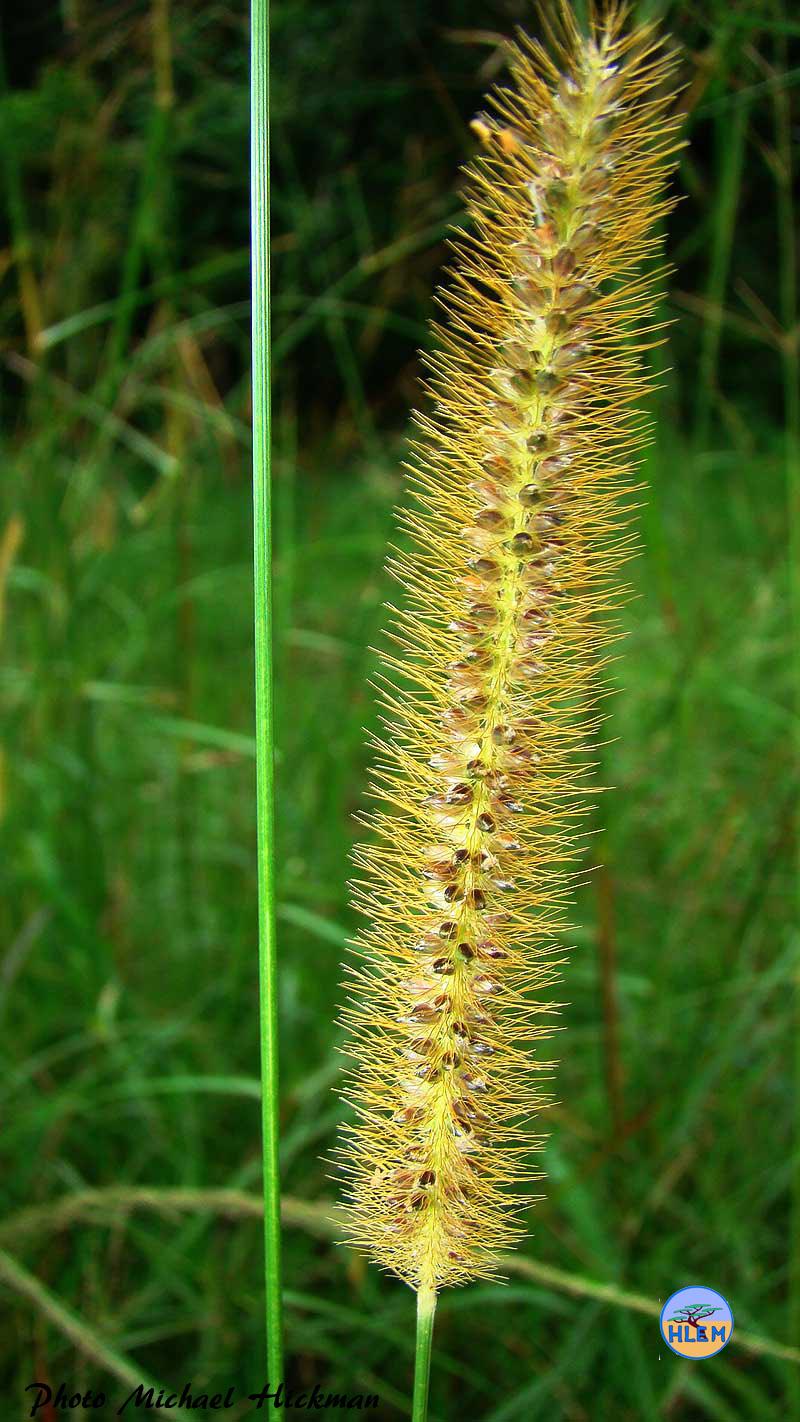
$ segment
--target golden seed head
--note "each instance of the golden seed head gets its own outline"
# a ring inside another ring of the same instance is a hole
[[[577,755],[597,724],[596,700],[605,649],[618,633],[603,615],[620,594],[613,577],[629,550],[618,500],[641,435],[633,404],[649,384],[639,358],[650,334],[656,291],[654,223],[670,209],[664,186],[680,145],[669,85],[672,63],[651,25],[626,30],[622,11],[612,5],[585,38],[563,4],[553,54],[522,35],[509,54],[513,86],[490,96],[494,115],[471,123],[484,149],[468,170],[469,235],[460,238],[444,301],[449,315],[429,364],[433,413],[421,416],[411,482],[417,505],[403,517],[415,546],[393,565],[407,592],[385,661],[389,736],[376,744],[374,835],[355,855],[364,876],[354,900],[366,919],[345,1018],[355,1065],[348,1093],[357,1114],[341,1145],[353,1242],[415,1287],[437,1288],[492,1274],[498,1253],[519,1238],[520,1187],[532,1177],[530,1139],[522,1126],[545,1101],[536,1087],[532,1043],[551,1034],[538,997],[558,977],[554,954],[570,883],[563,870],[586,808]]]

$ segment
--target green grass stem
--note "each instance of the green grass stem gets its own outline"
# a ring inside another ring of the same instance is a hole
[[[428,1411],[428,1398],[434,1321],[437,1297],[434,1289],[423,1288],[417,1291],[417,1312],[412,1422],[426,1422]]]
[[[274,799],[274,745],[271,556],[269,254],[269,0],[251,0],[251,220],[252,262],[252,380],[255,624],[255,707],[258,857],[259,972],[266,1293],[267,1362],[270,1381],[276,1387],[283,1377],[278,1099],[278,1074]]]

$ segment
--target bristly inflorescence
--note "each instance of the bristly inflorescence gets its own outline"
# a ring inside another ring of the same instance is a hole
[[[491,114],[474,121],[484,152],[467,170],[470,229],[457,240],[429,383],[433,412],[419,417],[412,476],[415,507],[403,517],[413,545],[393,565],[407,592],[385,663],[386,738],[377,742],[371,841],[357,851],[356,905],[369,921],[355,948],[345,1020],[355,1063],[347,1093],[357,1113],[341,1147],[353,1241],[416,1288],[436,1289],[493,1272],[497,1253],[518,1238],[532,1143],[528,1120],[542,1104],[533,1045],[553,1031],[537,993],[554,981],[577,835],[587,804],[585,747],[596,725],[597,688],[615,631],[606,614],[619,595],[613,576],[630,549],[619,498],[644,430],[634,404],[648,385],[639,354],[654,338],[656,220],[670,209],[664,186],[679,145],[668,80],[673,65],[651,27],[626,28],[623,12],[611,8],[582,36],[564,7],[548,51],[521,35],[509,54],[514,87],[493,93]]]

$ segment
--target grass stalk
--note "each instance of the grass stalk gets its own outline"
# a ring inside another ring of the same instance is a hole
[[[280,1209],[278,1142],[278,1073],[274,818],[274,743],[271,563],[269,246],[269,0],[251,0],[251,174],[253,491],[254,505],[255,710],[257,802],[260,1033],[261,1051],[263,1175],[265,1222],[266,1316],[268,1374],[274,1387],[283,1379]]]
[[[435,1289],[422,1286],[417,1292],[417,1309],[412,1422],[426,1422],[428,1411],[428,1402],[432,1347],[433,1331],[437,1297]]]

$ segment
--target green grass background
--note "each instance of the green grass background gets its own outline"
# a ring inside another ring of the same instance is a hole
[[[4,17],[0,140],[5,228],[0,243],[0,369],[3,423],[0,498],[0,877],[2,1417],[26,1416],[23,1387],[35,1377],[125,1397],[130,1376],[246,1393],[263,1384],[258,1115],[248,347],[247,17],[241,0],[35,0]],[[684,199],[669,224],[668,336],[639,526],[641,546],[598,778],[613,790],[600,798],[586,855],[595,870],[579,893],[543,1188],[524,1255],[554,1269],[447,1294],[439,1305],[431,1418],[762,1421],[796,1416],[798,1363],[735,1345],[709,1363],[683,1362],[662,1344],[653,1316],[590,1291],[588,1279],[658,1302],[691,1281],[722,1290],[741,1330],[792,1345],[789,1297],[800,1298],[800,1259],[791,1260],[797,1012],[797,709],[798,345],[791,182],[800,23],[776,0],[661,5],[682,51],[690,143],[677,180]],[[334,1192],[325,1163],[335,1132],[340,956],[353,925],[345,892],[354,813],[364,802],[363,728],[376,720],[368,684],[390,587],[383,570],[411,405],[448,223],[458,218],[457,169],[472,149],[466,123],[499,70],[498,36],[533,14],[517,0],[273,1],[274,465],[283,1162],[286,1195],[315,1207]],[[380,1418],[397,1419],[409,1410],[413,1295],[331,1242],[323,1208],[295,1209],[284,1242],[290,1380],[382,1395]]]

